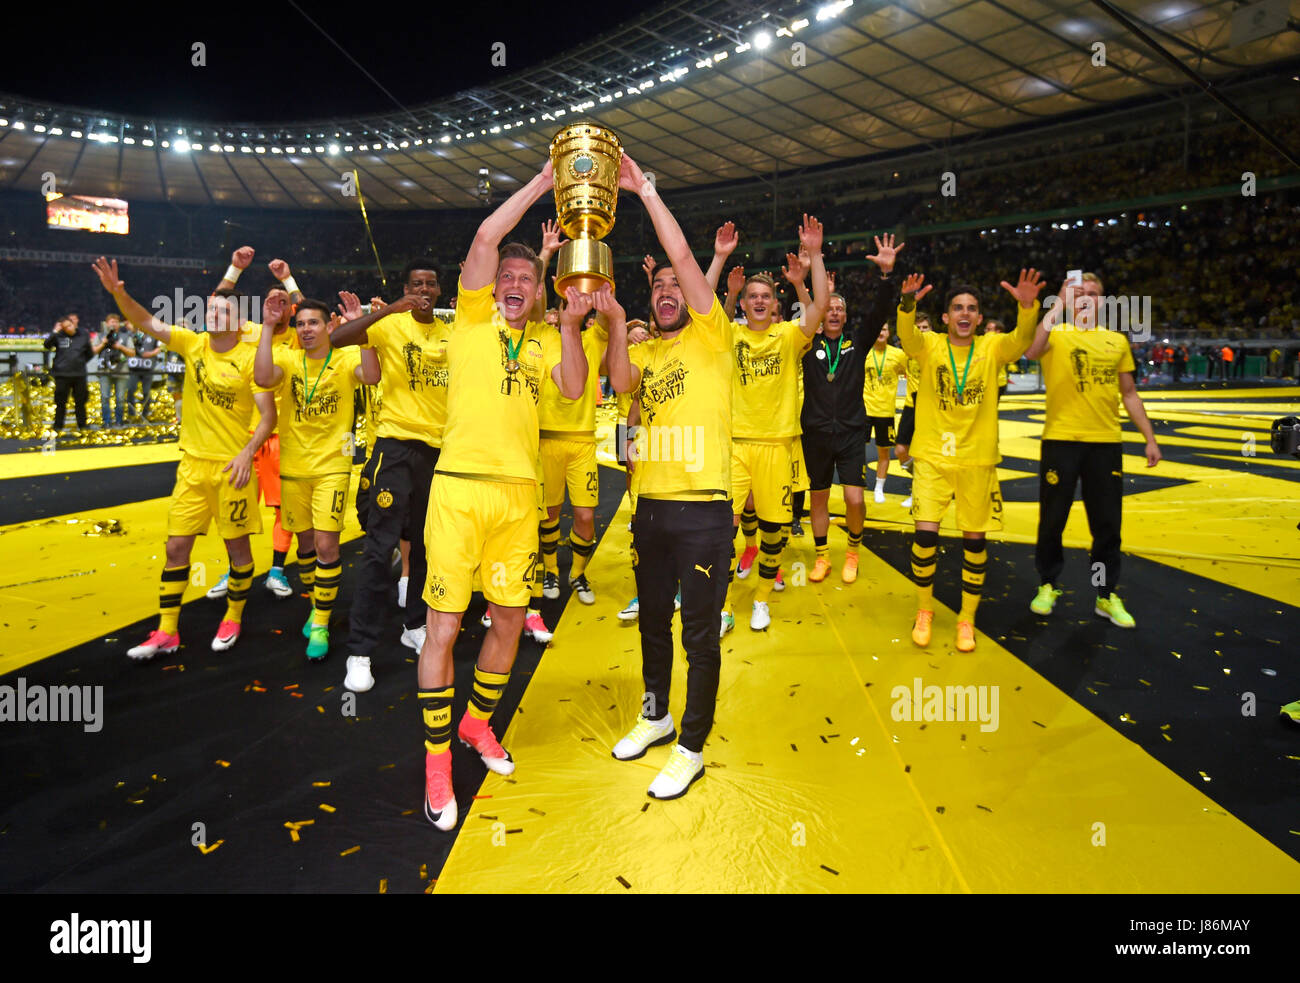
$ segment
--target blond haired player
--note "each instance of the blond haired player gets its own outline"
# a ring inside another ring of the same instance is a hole
[[[1041,448],[1039,525],[1035,558],[1041,584],[1030,606],[1036,615],[1049,615],[1062,591],[1056,587],[1065,564],[1061,537],[1079,484],[1092,540],[1090,557],[1097,597],[1094,613],[1123,628],[1136,627],[1115,590],[1120,575],[1123,477],[1123,448],[1119,412],[1121,400],[1131,420],[1145,438],[1146,467],[1154,467],[1162,457],[1134,380],[1135,364],[1127,337],[1098,326],[1097,307],[1103,284],[1096,274],[1086,273],[1079,284],[1065,283],[1059,296],[1060,302],[1044,319],[1026,356],[1041,361],[1046,389],[1046,411]]]
[[[280,472],[285,529],[299,535],[300,549],[305,536],[312,545],[316,558],[312,589],[312,612],[303,630],[308,639],[306,654],[312,661],[325,657],[329,647],[329,620],[341,579],[340,542],[352,465],[352,428],[355,392],[359,384],[376,384],[380,378],[380,367],[373,350],[333,349],[330,344],[330,310],[323,302],[304,298],[298,305],[294,317],[300,351],[274,345],[271,332],[263,332],[258,342],[254,375],[257,385],[277,389],[286,414],[280,418],[281,446]],[[342,294],[349,318],[360,315],[360,304],[355,295]]]
[[[541,259],[526,245],[500,242],[529,209],[554,187],[550,160],[541,171],[481,223],[462,267],[448,354],[447,420],[425,528],[429,567],[423,595],[428,605],[427,634],[418,665],[418,697],[424,722],[426,759],[425,815],[438,829],[449,830],[457,823],[457,806],[452,782],[450,743],[454,671],[452,652],[478,571],[492,619],[476,662],[472,695],[457,732],[460,740],[477,751],[485,766],[500,774],[512,774],[515,763],[491,730],[490,719],[505,688],[516,655],[535,570],[537,543],[538,400],[547,375],[567,399],[581,397],[589,372],[579,331],[581,314],[592,305],[589,297],[571,291],[558,332],[529,316],[545,292]]]
[[[974,620],[986,573],[986,532],[1001,529],[1002,502],[996,472],[999,454],[996,385],[999,366],[1018,359],[1030,345],[1038,319],[1038,295],[1044,284],[1036,269],[1022,270],[1017,284],[1000,283],[1018,302],[1016,331],[1012,334],[976,336],[981,317],[979,297],[972,287],[952,287],[942,318],[948,329],[948,334],[922,333],[915,328],[916,303],[929,292],[921,274],[911,274],[903,283],[896,327],[904,350],[918,361],[921,371],[917,402],[912,516],[916,522],[911,567],[918,592],[918,609],[912,634],[915,645],[929,645],[933,615],[933,588],[939,525],[952,502],[956,500],[956,523],[963,536],[962,603],[957,622],[956,648],[965,653],[975,649]]]
[[[236,296],[225,290],[209,299],[206,310],[206,333],[161,323],[127,293],[116,263],[101,257],[93,265],[102,285],[113,297],[120,311],[135,327],[178,352],[186,360],[186,407],[179,443],[182,453],[168,514],[165,564],[161,577],[159,626],[142,644],[127,651],[130,658],[147,659],[179,649],[178,621],[183,594],[190,575],[190,562],[195,536],[205,534],[213,519],[226,545],[231,567],[226,611],[211,645],[216,652],[230,649],[239,637],[243,610],[254,570],[249,536],[262,528],[252,461],[256,450],[276,427],[275,396],[254,382],[254,350],[239,343]],[[268,315],[279,318],[280,309],[270,297],[265,304]],[[247,431],[255,411],[260,417],[251,437]]]
[[[825,311],[828,289],[821,248],[824,232],[818,219],[805,215],[797,233],[813,274],[814,300],[798,320],[776,321],[774,280],[762,274],[746,277],[739,302],[747,323],[732,323],[732,461],[733,525],[739,528],[747,499],[752,494],[762,544],[758,584],[752,604],[750,629],[765,630],[771,623],[768,600],[773,590],[792,516],[793,445],[800,433],[800,407],[797,377],[802,373],[800,358],[806,352]],[[705,277],[712,289],[724,263],[739,242],[733,223],[727,222],[716,233],[714,261]],[[799,255],[787,254],[786,278],[793,284],[802,284],[805,269]],[[728,596],[721,615],[720,634],[724,635],[735,626],[730,604],[733,579],[729,578]],[[739,565],[734,576],[744,577]]]

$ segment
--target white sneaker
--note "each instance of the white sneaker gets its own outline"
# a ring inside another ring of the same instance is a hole
[[[673,748],[666,765],[649,787],[647,793],[650,797],[661,800],[675,799],[684,795],[692,783],[702,777],[704,773],[702,754],[689,751],[679,744]]]
[[[590,605],[594,604],[596,599],[594,593],[587,580],[584,574],[575,578],[571,578],[569,582],[572,589],[576,594],[580,602],[586,605]]]
[[[480,622],[483,627],[490,629],[492,626],[492,619],[490,613],[486,613],[480,617]]]
[[[401,643],[419,653],[422,649],[426,638],[427,630],[426,626],[419,626],[413,629],[404,629],[401,638]]]
[[[638,759],[643,756],[649,747],[659,746],[670,743],[677,737],[671,714],[667,714],[660,721],[651,721],[640,715],[632,730],[615,745],[611,754],[616,760],[626,761]]]
[[[349,656],[347,660],[347,672],[344,684],[345,688],[353,692],[365,692],[371,689],[375,683],[371,670],[371,661],[369,657]]]
[[[617,616],[620,621],[627,622],[638,620],[639,614],[639,597],[634,597],[627,605],[624,609],[618,612]]]
[[[904,508],[910,509],[912,505],[912,497],[910,496],[902,501],[901,506]]]
[[[881,504],[885,503],[886,499],[883,486],[877,485],[874,492],[874,503]]]
[[[752,630],[759,631],[767,629],[771,621],[767,602],[754,601],[751,617],[750,626]]]
[[[720,639],[735,628],[735,619],[731,612],[724,611],[721,615],[720,632]]]
[[[398,605],[402,609],[406,608],[409,577],[400,577],[398,581],[397,589]]]
[[[222,599],[226,597],[228,592],[228,584],[229,574],[227,570],[213,587],[206,593],[206,598],[214,600]]]

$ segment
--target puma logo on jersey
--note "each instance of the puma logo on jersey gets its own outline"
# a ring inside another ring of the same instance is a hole
[[[704,573],[706,577],[711,579],[711,574],[712,564],[707,568],[702,567],[698,564],[694,564],[694,569]]]

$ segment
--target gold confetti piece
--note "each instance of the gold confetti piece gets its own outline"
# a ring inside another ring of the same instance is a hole
[[[127,801],[131,804],[143,804],[144,799],[132,799]]]
[[[298,830],[295,828],[290,830],[291,841],[296,843],[300,841],[300,835]]]
[[[380,879],[379,890],[379,894],[386,894],[388,882],[387,878]]]
[[[416,811],[412,809],[410,810],[406,810],[399,814],[404,817],[406,816],[413,815]]]
[[[218,759],[215,763],[224,768],[230,767],[230,763],[226,761]]]
[[[1162,730],[1166,730],[1166,731],[1170,729],[1171,725],[1166,723],[1166,724],[1161,725],[1160,729]]]
[[[312,783],[313,787],[329,787],[332,783],[329,781],[318,781]]]
[[[377,770],[383,771],[391,769],[395,767],[395,763],[391,763],[382,766]]]
[[[1212,781],[1209,775],[1203,771],[1198,771],[1198,773],[1202,778],[1206,782]]]
[[[1228,667],[1224,667],[1222,672],[1226,675],[1230,675],[1232,670]]]
[[[1214,633],[1216,638],[1217,637],[1223,637],[1225,633],[1222,631],[1217,631]]]
[[[196,845],[202,854],[206,855],[216,850],[224,843],[224,839],[221,839],[210,845],[198,844]]]
[[[303,698],[303,694],[299,692],[292,692],[288,695],[295,698]]]
[[[266,687],[254,685],[252,688],[253,691],[263,693],[267,691]]]
[[[328,813],[333,813],[337,810],[333,806],[328,804],[322,803],[319,807],[322,811],[326,811]]]
[[[1134,724],[1137,722],[1127,713],[1125,713],[1120,715],[1119,719],[1124,722]]]
[[[116,783],[115,788],[119,788],[123,787],[126,783],[123,781],[118,781],[120,782]]]
[[[1086,688],[1088,692],[1094,695],[1098,695],[1098,691],[1090,686],[1084,688]]]
[[[1197,690],[1204,691],[1209,691],[1210,687],[1202,685],[1194,685],[1193,688]]]
[[[1172,738],[1166,733],[1162,733],[1161,735],[1166,741],[1171,742],[1172,742]]]
[[[161,782],[165,782],[167,780],[164,778],[160,778],[157,774],[153,774],[151,777],[152,780]]]
[[[1181,659],[1181,654],[1177,652],[1171,652],[1172,655],[1176,658]]]
[[[321,713],[325,713],[325,708],[321,705],[317,705],[316,709]]]
[[[290,684],[283,687],[285,691],[297,689],[299,685],[298,683],[293,683],[295,684]]]
[[[335,687],[331,686],[324,689],[323,692],[328,693],[332,691]]]
[[[1152,684],[1148,681],[1144,679],[1138,678],[1140,683],[1146,686],[1151,686]]]
[[[345,856],[358,852],[361,848],[360,845],[356,845],[340,853],[340,857]]]
[[[428,894],[432,894],[434,890],[436,884],[436,880],[432,880],[426,888],[424,893]]]
[[[422,864],[420,868],[419,875],[419,879],[423,881],[427,879],[428,875],[427,870],[427,865]]]

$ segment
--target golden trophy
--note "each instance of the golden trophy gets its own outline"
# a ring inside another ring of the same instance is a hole
[[[619,188],[619,175],[623,151],[617,136],[607,128],[590,121],[571,124],[555,135],[550,146],[558,224],[569,239],[559,250],[554,290],[562,297],[570,285],[584,292],[594,292],[605,284],[614,285],[612,251],[601,240],[613,229]]]

